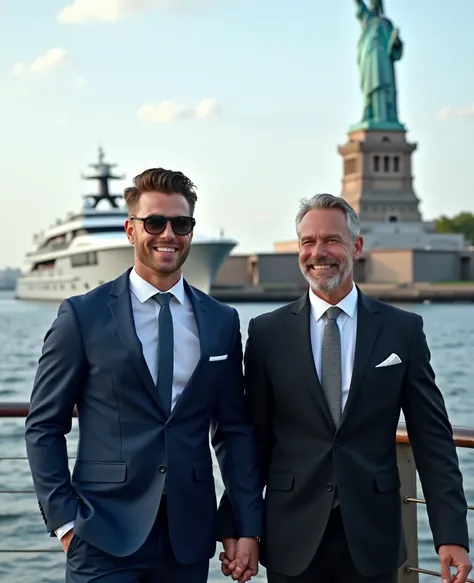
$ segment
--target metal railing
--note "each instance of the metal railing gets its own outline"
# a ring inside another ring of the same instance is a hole
[[[422,568],[418,564],[418,516],[417,509],[418,505],[426,505],[425,501],[417,496],[417,473],[413,453],[409,442],[407,430],[404,423],[400,423],[397,432],[397,454],[401,483],[401,495],[403,503],[403,519],[407,548],[407,561],[399,569],[398,583],[418,583],[420,574],[436,577],[441,577],[440,572]],[[22,402],[0,402],[0,418],[24,418],[28,413],[28,403]],[[460,448],[474,449],[474,428],[453,426],[455,445]],[[10,549],[0,548],[0,553],[22,553],[63,552],[62,547],[55,549]],[[5,490],[0,490],[0,494],[22,494],[35,495],[33,490]],[[25,457],[0,457],[0,460],[25,460]],[[474,579],[467,578],[467,583],[474,583]],[[474,510],[474,506],[468,505],[470,511]]]

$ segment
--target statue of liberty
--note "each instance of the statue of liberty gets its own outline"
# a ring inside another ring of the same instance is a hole
[[[370,7],[368,7],[364,0],[356,0],[357,8],[357,17],[361,24],[362,30],[358,45],[358,55],[357,59],[360,76],[360,83],[363,96],[363,111],[362,126],[376,129],[377,127],[399,129],[403,128],[398,119],[395,62],[402,58],[403,50],[403,44],[399,35],[399,31],[384,14],[383,0],[370,0]]]

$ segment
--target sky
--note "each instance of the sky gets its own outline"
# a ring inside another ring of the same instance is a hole
[[[355,0],[40,0],[0,0],[0,213],[4,221],[0,234],[0,267],[19,267],[33,235],[80,206],[82,195],[90,192],[91,184],[80,179],[88,164],[96,161],[98,145],[102,144],[107,157],[127,179],[114,183],[114,190],[121,193],[135,175],[147,168],[159,166],[183,171],[197,185],[196,233],[216,236],[221,231],[238,241],[237,253],[272,251],[275,241],[294,239],[294,218],[300,198],[323,191],[341,195],[342,161],[336,148],[346,141],[349,126],[359,121],[362,109],[356,58],[359,24],[355,17]],[[408,130],[407,138],[419,144],[413,159],[415,186],[425,221],[464,210],[474,212],[473,134],[474,126],[474,40],[472,33],[473,0],[385,0],[385,11],[398,28],[405,45],[404,57],[397,67],[400,118]]]

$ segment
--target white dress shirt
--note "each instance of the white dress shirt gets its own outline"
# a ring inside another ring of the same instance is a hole
[[[340,331],[341,339],[341,362],[342,384],[342,411],[347,401],[352,375],[357,332],[357,308],[358,294],[357,289],[354,285],[350,293],[336,305],[343,311],[337,319],[337,324]],[[313,356],[318,376],[321,380],[322,345],[324,330],[327,320],[325,314],[328,309],[333,306],[317,296],[311,289],[309,293],[310,307],[310,331]]]
[[[172,392],[172,409],[173,409],[198,363],[200,358],[200,346],[197,325],[191,301],[185,292],[183,277],[169,291],[173,296],[170,302],[170,308],[173,320],[174,342],[174,370]],[[137,335],[142,345],[143,355],[155,384],[158,376],[158,318],[161,307],[152,297],[161,292],[146,281],[134,269],[130,272],[129,281],[131,296],[132,311]],[[54,531],[60,539],[74,526],[74,520]]]
[[[192,304],[185,292],[183,277],[169,291],[173,296],[170,303],[170,308],[173,320],[174,344],[174,369],[172,393],[172,410],[178,400],[200,359],[200,348],[198,331]],[[130,286],[133,316],[137,335],[142,345],[143,354],[153,379],[156,385],[158,370],[158,318],[161,307],[152,297],[160,292],[153,286],[138,275],[134,269],[130,272]]]

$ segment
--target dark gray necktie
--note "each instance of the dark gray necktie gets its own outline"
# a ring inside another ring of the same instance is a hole
[[[325,326],[322,345],[321,376],[321,383],[324,390],[330,411],[336,426],[339,426],[342,408],[342,384],[341,361],[341,345],[340,332],[337,323],[337,319],[343,310],[337,307],[330,307],[326,313],[327,321]]]
[[[174,365],[174,345],[173,322],[170,307],[170,301],[173,295],[169,293],[159,293],[154,296],[155,301],[161,305],[158,320],[158,368],[157,387],[158,393],[168,414],[171,412],[172,398],[172,392]]]

